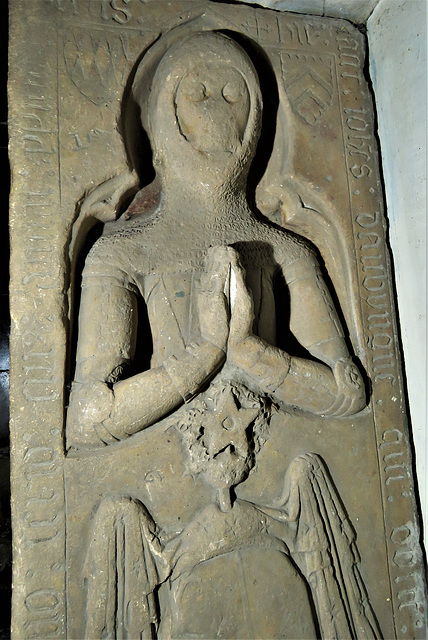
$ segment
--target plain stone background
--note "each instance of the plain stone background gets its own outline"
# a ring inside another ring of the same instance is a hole
[[[414,442],[421,503],[425,522],[428,514],[427,467],[428,458],[427,437],[426,263],[426,0],[256,0],[247,0],[246,4],[256,4],[276,9],[347,18],[357,23],[367,23],[370,48],[370,71],[376,98],[388,213],[390,242],[393,255]],[[3,178],[1,182],[0,250],[0,603],[0,639],[9,637],[10,614],[9,609],[11,573],[9,485],[8,410],[9,359],[8,354],[9,316],[8,309],[8,233],[7,220],[9,181],[7,150],[7,108],[6,89],[7,67],[7,20],[3,20],[0,37],[0,73],[2,78],[0,100],[0,158]]]
[[[242,0],[242,4],[254,4],[280,11],[291,11],[301,13],[305,13],[320,16],[326,16],[349,19],[357,24],[361,24],[365,23],[380,0]],[[395,0],[387,0],[388,4],[393,4]]]

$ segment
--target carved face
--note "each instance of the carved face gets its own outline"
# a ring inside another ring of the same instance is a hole
[[[269,423],[271,408],[264,398],[260,398],[241,385],[233,385],[220,379],[212,384],[204,399],[195,399],[188,411],[181,415],[178,428],[182,435],[188,456],[187,467],[192,474],[201,474],[210,485],[218,489],[230,488],[245,480],[255,463],[254,453],[258,450],[264,441],[263,431]]]
[[[133,87],[134,100],[139,105],[142,122],[149,136],[152,147],[155,168],[162,176],[164,188],[178,179],[181,185],[187,182],[191,187],[203,184],[206,189],[226,186],[239,178],[244,183],[252,159],[255,153],[261,126],[262,103],[259,83],[256,71],[246,52],[232,39],[215,32],[199,32],[177,41],[164,52],[164,43],[159,40],[158,47],[162,53],[159,62],[156,45],[149,51],[146,72],[143,64],[138,70]],[[150,76],[156,64],[156,72]]]
[[[201,445],[206,449],[207,457],[203,474],[208,483],[217,488],[227,488],[238,484],[246,478],[253,464],[247,432],[250,424],[254,421],[258,414],[258,409],[238,409],[232,393],[226,394],[226,400],[217,412],[207,412],[204,418],[204,432],[201,438]]]
[[[198,66],[187,73],[182,79],[178,87],[176,95],[176,108],[177,120],[182,134],[192,145],[196,149],[205,153],[224,151],[232,153],[236,151],[241,144],[248,120],[250,108],[250,98],[247,85],[243,77],[236,69],[222,65],[206,63]]]

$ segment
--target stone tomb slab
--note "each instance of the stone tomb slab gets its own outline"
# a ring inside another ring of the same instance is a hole
[[[112,0],[16,0],[11,5],[10,78],[9,83],[12,186],[11,227],[11,416],[14,579],[12,636],[16,639],[46,638],[223,637],[426,638],[426,595],[386,229],[371,96],[364,72],[365,38],[350,22],[213,2]]]

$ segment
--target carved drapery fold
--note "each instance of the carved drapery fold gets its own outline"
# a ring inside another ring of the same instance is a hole
[[[153,557],[153,552],[159,544],[156,538],[154,522],[142,505],[127,497],[110,497],[103,500],[98,509],[94,519],[90,542],[84,568],[84,577],[87,588],[86,622],[85,637],[89,639],[100,638],[123,640],[138,638],[151,638],[158,622],[158,618],[153,591],[159,582],[157,567]]]

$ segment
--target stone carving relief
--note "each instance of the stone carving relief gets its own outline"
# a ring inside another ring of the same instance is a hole
[[[98,105],[110,100],[110,86],[117,81],[122,82],[127,71],[127,64],[129,53],[127,40],[125,35],[119,34],[115,37],[107,37],[96,31],[89,33],[84,30],[75,29],[66,34],[67,40],[64,47],[64,55],[67,71],[71,80],[83,95]],[[87,56],[88,48],[91,52],[91,57]]]
[[[209,2],[148,0],[35,0],[45,21],[46,37],[32,30],[35,52],[43,43],[46,60],[35,53],[22,64],[29,71],[25,113],[18,127],[21,147],[12,160],[25,194],[14,199],[27,215],[12,222],[26,241],[17,281],[15,360],[15,407],[14,411],[15,465],[15,565],[14,638],[383,638],[422,638],[425,627],[425,592],[407,432],[402,420],[402,392],[370,101],[362,70],[364,61],[362,36],[348,23]]]
[[[332,61],[327,57],[320,57],[287,53],[282,61],[282,74],[288,98],[295,112],[309,124],[314,124],[331,105],[333,92]],[[290,75],[287,71],[287,63],[293,55],[304,62],[298,73]]]
[[[357,414],[367,405],[364,379],[348,350],[339,318],[313,252],[304,240],[257,218],[247,199],[247,180],[261,130],[262,98],[256,71],[244,50],[231,38],[211,31],[184,37],[167,49],[157,66],[150,88],[137,76],[132,90],[152,145],[158,195],[149,209],[136,209],[147,188],[137,194],[127,214],[106,225],[103,234],[90,250],[83,270],[76,366],[67,417],[67,446],[71,451],[113,445],[167,418],[180,435],[186,473],[202,477],[213,495],[190,520],[173,533],[156,526],[156,504],[152,513],[132,496],[106,496],[96,510],[86,561],[86,638],[150,636],[151,631],[162,637],[275,637],[374,638],[380,636],[359,571],[353,531],[323,460],[311,452],[295,457],[286,471],[278,500],[267,502],[240,498],[238,489],[257,464],[257,456],[268,435],[273,411],[286,423],[288,410],[303,410],[325,418]],[[150,365],[145,371],[138,360],[134,363],[137,340],[151,344]],[[289,309],[280,315],[276,298],[280,278],[289,293]],[[290,332],[309,356],[294,356],[284,347]],[[142,326],[137,311],[139,297],[145,302],[148,322]]]

